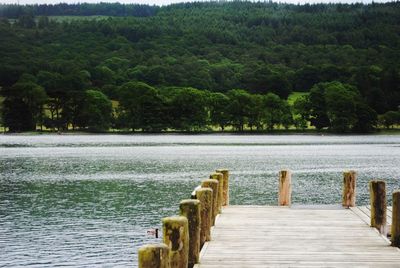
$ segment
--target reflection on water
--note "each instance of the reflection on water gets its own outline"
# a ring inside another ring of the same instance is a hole
[[[382,178],[387,181],[388,193],[400,186],[399,172],[400,160],[400,136],[328,136],[294,135],[271,136],[209,135],[192,136],[188,135],[97,135],[67,136],[50,135],[34,136],[0,136],[0,267],[53,267],[58,265],[76,267],[115,267],[136,266],[137,260],[136,252],[139,245],[158,240],[147,235],[146,230],[160,226],[160,219],[177,213],[178,204],[181,199],[188,197],[193,188],[215,168],[224,167],[231,169],[231,204],[275,204],[277,199],[277,172],[284,167],[293,170],[293,203],[333,204],[340,203],[342,170],[353,169],[359,171],[357,204],[368,204],[367,181],[372,178]]]

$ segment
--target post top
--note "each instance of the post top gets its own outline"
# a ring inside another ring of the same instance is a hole
[[[162,243],[158,243],[156,244],[148,244],[144,245],[139,248],[139,251],[146,251],[150,249],[169,249],[169,248],[166,244]]]
[[[208,187],[202,187],[200,188],[195,190],[197,194],[197,192],[212,192],[213,191],[212,188]]]
[[[396,195],[400,194],[400,190],[394,190],[393,192],[393,196],[395,193]]]
[[[165,223],[170,223],[170,224],[172,223],[187,224],[188,222],[187,218],[183,216],[169,216],[171,217],[166,217],[162,219],[162,223],[167,224]]]
[[[372,183],[386,183],[384,180],[380,179],[374,179],[369,181],[370,185]]]
[[[342,173],[345,174],[350,174],[348,173],[352,174],[354,174],[358,173],[354,170],[346,170]]]
[[[214,179],[206,179],[202,181],[201,185],[203,188],[203,185],[214,184],[214,183],[218,184],[219,183],[218,180]]]
[[[215,172],[210,174],[210,178],[215,177],[222,177],[223,175],[223,173],[221,172]]]
[[[185,199],[181,201],[180,204],[181,205],[191,204],[195,205],[199,205],[200,203],[200,201],[196,199]]]
[[[216,169],[216,172],[219,173],[225,173],[230,171],[227,169],[222,168],[220,169]]]

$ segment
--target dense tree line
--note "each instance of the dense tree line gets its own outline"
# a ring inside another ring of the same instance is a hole
[[[28,14],[34,16],[92,16],[96,15],[109,16],[130,16],[143,17],[152,16],[156,14],[159,8],[158,6],[154,6],[135,4],[106,3],[92,4],[87,3],[75,4],[58,3],[60,4],[42,4],[28,5],[6,4],[0,4],[0,17],[4,17],[8,18],[17,19],[22,16]]]
[[[223,3],[192,3],[157,7],[115,4],[96,4],[16,6],[0,5],[0,80],[1,94],[5,97],[2,110],[2,124],[14,131],[32,130],[37,125],[61,129],[69,127],[102,130],[110,127],[149,131],[170,129],[183,130],[199,130],[214,125],[222,128],[270,130],[279,126],[305,128],[310,124],[318,129],[328,128],[339,132],[372,130],[378,121],[388,127],[395,125],[400,101],[400,3],[372,4],[336,4],[294,5],[270,3],[254,3],[238,1]],[[110,15],[103,19],[58,20],[51,15]],[[286,99],[292,91],[311,92],[290,106]]]
[[[211,130],[213,126],[223,131],[228,127],[236,131],[255,130],[260,131],[294,127],[303,130],[307,128],[309,122],[319,130],[327,128],[337,132],[370,132],[378,123],[377,113],[365,103],[357,89],[353,86],[336,81],[316,84],[311,90],[310,94],[296,100],[291,107],[286,100],[273,93],[259,94],[252,94],[240,89],[233,89],[223,93],[186,87],[173,87],[155,88],[142,82],[128,82],[117,88],[114,94],[119,105],[113,109],[112,103],[108,97],[97,89],[86,89],[82,86],[80,91],[73,91],[59,95],[44,89],[56,84],[55,78],[41,72],[38,78],[31,75],[24,75],[9,90],[4,91],[6,98],[3,104],[4,124],[12,131],[24,131],[36,129],[36,125],[56,130],[65,130],[69,127],[97,131],[105,131],[111,128],[134,131],[157,132],[167,130],[194,131]],[[400,112],[391,111],[382,115],[381,123],[387,127],[400,123]]]

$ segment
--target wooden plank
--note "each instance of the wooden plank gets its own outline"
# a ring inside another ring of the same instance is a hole
[[[369,227],[370,223],[370,217],[363,212],[359,207],[353,207],[351,208],[350,208],[356,215],[360,217],[360,219],[364,221]]]
[[[348,263],[350,262],[328,262],[330,263],[324,262],[307,262],[303,261],[287,262],[281,261],[277,263],[251,263],[247,262],[241,263],[237,262],[233,263],[216,263],[198,264],[193,267],[198,268],[233,268],[231,267],[240,268],[264,267],[268,266],[271,267],[296,267],[300,268],[305,267],[303,268],[314,267],[343,267],[347,268],[352,267],[365,268],[363,267],[386,268],[390,268],[388,267],[398,268],[398,266],[394,265],[393,262],[381,262],[377,263],[363,262],[354,263],[354,262]]]
[[[390,236],[391,234],[392,215],[392,208],[393,207],[389,206],[387,208],[387,235]],[[367,219],[367,224],[370,225],[370,205],[366,205],[368,206],[358,207],[357,208],[366,216],[358,215],[361,217],[366,217]]]
[[[389,207],[388,205],[387,210],[387,224],[390,225],[391,225],[392,219],[392,208],[391,206]],[[365,206],[366,210],[369,210],[369,212],[371,208],[369,204],[368,206]]]
[[[232,267],[258,267],[273,266],[312,267],[331,266],[338,267],[399,267],[400,259],[400,250],[389,246],[389,241],[384,239],[375,229],[369,227],[368,208],[335,209],[329,208],[309,209],[305,208],[293,209],[282,207],[252,206],[231,206],[223,209],[212,231],[212,241],[206,243],[201,252],[200,264],[196,264],[195,268]]]
[[[357,208],[361,209],[359,210],[361,211],[368,217],[370,218],[371,214],[370,216],[370,207],[369,210],[367,206],[361,206]]]

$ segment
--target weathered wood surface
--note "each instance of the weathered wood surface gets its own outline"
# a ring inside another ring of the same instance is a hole
[[[368,216],[362,210],[354,208],[350,209],[318,207],[309,208],[305,207],[294,208],[282,207],[254,206],[230,206],[223,209],[223,213],[219,215],[212,231],[212,241],[206,242],[201,252],[200,263],[194,266],[198,268],[217,267],[297,267],[399,267],[400,261],[400,249],[390,246],[390,242],[379,234],[377,230],[368,226],[370,222],[369,218],[362,220],[358,214]]]
[[[354,207],[350,209],[361,218],[365,223],[369,225],[371,222],[371,206],[367,205],[369,206],[364,206]],[[392,207],[390,206],[388,207],[387,208],[386,220],[387,228],[387,232],[390,236],[391,229],[392,219]]]
[[[279,182],[278,201],[278,205],[283,206],[290,206],[291,204],[291,193],[292,189],[291,176],[291,171],[289,170],[283,170],[279,172]]]
[[[217,198],[215,202],[217,203],[217,210],[218,208],[217,214],[221,213],[222,212],[223,198],[223,193],[224,187],[223,189],[224,183],[223,174],[221,173],[212,173],[209,178],[212,179],[217,180],[218,182],[218,194]]]
[[[199,259],[200,245],[200,239],[201,217],[201,204],[199,200],[195,199],[187,199],[180,202],[180,215],[186,217],[188,220],[189,243],[188,266],[189,268],[193,267],[196,262],[197,264]]]
[[[212,201],[213,196],[213,193],[211,188],[197,188],[195,191],[195,198],[196,198],[200,201],[201,205],[201,209],[200,211],[201,215],[201,219],[200,242],[200,248],[203,246],[206,241],[210,241],[211,239],[211,235],[212,217],[213,199]]]
[[[356,171],[351,170],[343,173],[343,185],[342,204],[343,206],[348,208],[349,207],[355,207],[356,201],[356,181],[357,175]]]
[[[188,266],[189,239],[188,221],[186,217],[180,216],[174,216],[170,217],[162,218],[163,228],[163,242],[168,246],[169,250],[169,262],[171,267],[178,268],[187,268]]]
[[[223,199],[222,206],[228,206],[229,204],[229,170],[227,169],[217,169],[216,172],[218,173],[222,173],[223,175]]]
[[[386,185],[385,181],[379,180],[373,180],[369,182],[370,196],[371,226],[377,228],[381,234],[386,235],[388,231],[387,230],[387,212],[386,189]]]
[[[218,213],[218,202],[217,204],[218,196],[219,183],[217,180],[213,179],[207,179],[201,182],[201,187],[207,188],[211,188],[213,197],[212,198],[212,226],[214,226],[216,217],[217,217]]]
[[[141,247],[138,252],[138,256],[139,268],[170,268],[169,255],[169,249],[167,245],[163,244],[150,244]]]
[[[391,238],[392,246],[395,246],[400,247],[400,190],[395,190],[392,195],[393,202],[392,213],[392,219],[391,234]]]

